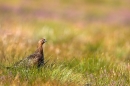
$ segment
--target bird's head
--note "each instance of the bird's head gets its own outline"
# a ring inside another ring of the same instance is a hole
[[[42,45],[46,42],[47,42],[46,39],[43,38],[37,42],[39,43],[37,44]]]

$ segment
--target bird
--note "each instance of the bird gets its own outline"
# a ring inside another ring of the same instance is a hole
[[[38,68],[44,65],[44,55],[43,48],[43,44],[47,42],[46,39],[43,38],[39,40],[38,43],[36,51],[32,54],[25,58],[14,64],[15,69],[17,67],[24,67],[28,68],[33,67],[37,67]]]

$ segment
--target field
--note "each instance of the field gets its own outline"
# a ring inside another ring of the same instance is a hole
[[[130,84],[130,22],[130,11],[129,0],[98,0],[100,1],[92,0],[57,0],[49,2],[48,0],[29,1],[21,0],[11,0],[13,1],[3,0],[5,1],[0,0],[0,86],[129,86]],[[39,69],[35,68],[29,69],[22,68],[14,69],[7,69],[4,67],[10,67],[16,62],[24,58],[33,53],[36,49],[38,40],[42,38],[46,38],[47,42],[43,45],[45,57],[45,61],[48,61],[46,65]]]

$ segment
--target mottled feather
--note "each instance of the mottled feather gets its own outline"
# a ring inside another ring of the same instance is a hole
[[[45,39],[41,39],[38,43],[38,45],[37,50],[33,53],[35,54],[32,54],[22,60],[21,60],[15,64],[14,63],[14,67],[39,67],[43,65],[44,65],[44,56],[43,49],[42,45],[47,41]]]

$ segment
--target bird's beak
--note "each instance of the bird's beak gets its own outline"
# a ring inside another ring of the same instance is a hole
[[[44,43],[48,41],[46,40],[44,40]]]

